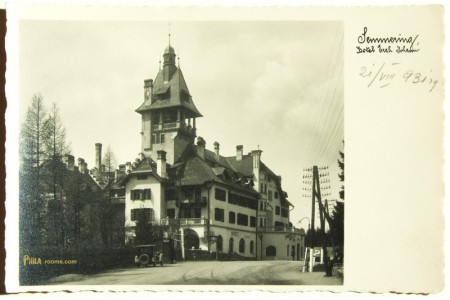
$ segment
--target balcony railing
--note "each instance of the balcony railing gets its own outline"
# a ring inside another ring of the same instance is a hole
[[[199,225],[206,225],[207,223],[207,218],[183,218],[177,219],[163,218],[165,219],[161,219],[161,224],[170,225],[177,225],[179,224],[180,226]]]
[[[166,129],[175,128],[177,127],[177,123],[175,122],[171,123],[163,123],[162,125],[162,129]]]
[[[297,233],[299,234],[304,233],[304,230],[299,228],[284,226],[275,226],[273,227],[262,227],[258,228],[258,231],[261,232],[269,233],[272,232],[278,232],[293,233]]]
[[[111,204],[124,204],[125,202],[125,196],[116,196],[118,197],[113,196],[112,198],[111,196]]]

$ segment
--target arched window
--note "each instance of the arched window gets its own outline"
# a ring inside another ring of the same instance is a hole
[[[268,246],[266,249],[266,256],[276,256],[276,248],[273,246]]]
[[[245,251],[245,241],[242,237],[239,242],[239,253],[244,253]]]
[[[217,248],[218,253],[220,250],[220,252],[223,251],[223,239],[221,235],[220,234],[217,238],[217,242],[216,240],[217,246],[216,246]]]
[[[254,252],[254,241],[251,241],[250,244],[250,253],[253,254]]]
[[[233,238],[230,238],[229,241],[229,253],[233,253],[234,251],[233,246],[234,248],[234,242]]]

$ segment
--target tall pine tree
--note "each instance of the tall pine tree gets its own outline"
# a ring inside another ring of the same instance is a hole
[[[45,158],[45,141],[48,129],[47,112],[41,95],[33,95],[31,106],[27,109],[25,120],[21,126],[19,150],[20,154],[19,187],[19,199],[20,219],[19,223],[20,231],[20,239],[25,247],[35,244],[40,245],[43,237],[42,227],[43,216],[45,212],[44,199],[44,188],[42,185],[43,172],[42,171]]]
[[[333,225],[333,238],[335,245],[343,250],[344,242],[344,169],[344,152],[339,151],[340,159],[338,159],[338,164],[340,171],[339,177],[342,184],[341,189],[339,193],[340,201],[337,201],[334,209],[332,217]]]
[[[48,243],[55,245],[64,245],[66,232],[64,224],[65,216],[65,204],[66,200],[64,188],[65,179],[67,172],[66,167],[63,162],[63,157],[70,152],[68,143],[66,141],[66,132],[61,120],[57,105],[53,103],[48,117],[46,121],[47,129],[45,139],[45,152],[46,164],[45,169],[46,173],[45,180],[47,193],[52,195],[48,201],[47,214],[47,221],[46,227]]]

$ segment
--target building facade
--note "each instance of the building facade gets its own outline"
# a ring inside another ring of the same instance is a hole
[[[142,124],[141,131],[142,140],[141,152],[135,160],[119,167],[117,179],[110,187],[112,198],[117,204],[124,204],[125,225],[128,241],[132,240],[135,234],[136,222],[144,217],[159,224],[174,225],[177,231],[172,233],[183,255],[202,250],[210,253],[223,254],[251,259],[291,259],[300,260],[303,256],[305,244],[305,232],[292,226],[289,213],[293,206],[288,200],[288,195],[281,187],[281,177],[276,175],[261,159],[262,150],[256,149],[244,155],[243,145],[236,145],[236,156],[227,157],[220,154],[220,143],[213,142],[213,150],[208,150],[204,139],[197,135],[196,118],[203,117],[194,103],[181,70],[175,63],[176,53],[170,45],[164,51],[164,62],[155,79],[144,80],[144,100],[141,106],[135,111],[141,115]]]

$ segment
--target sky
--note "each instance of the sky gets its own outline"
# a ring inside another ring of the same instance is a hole
[[[342,22],[252,21],[233,22],[229,21],[201,22],[170,22],[171,44],[175,49],[180,65],[195,105],[204,117],[197,119],[197,135],[206,139],[206,147],[211,150],[215,141],[219,142],[221,154],[225,156],[236,155],[236,145],[244,145],[244,154],[259,148],[263,151],[261,160],[277,174],[282,176],[282,185],[294,207],[290,220],[295,226],[307,228],[309,221],[303,217],[311,218],[311,203],[310,192],[302,189],[312,187],[303,183],[303,176],[312,172],[302,171],[315,165],[329,167],[330,190],[324,191],[331,194],[325,199],[337,199],[340,188],[337,165],[338,151],[343,150],[344,130],[343,50],[342,46],[343,26]],[[53,102],[58,105],[75,160],[80,157],[84,158],[91,169],[95,163],[95,143],[103,143],[103,149],[110,147],[119,163],[133,161],[140,151],[141,118],[135,111],[144,101],[143,80],[156,77],[163,52],[169,42],[169,20],[163,22],[121,21],[22,21],[20,25],[19,69],[20,83],[20,124],[34,94],[41,94],[48,108]]]

